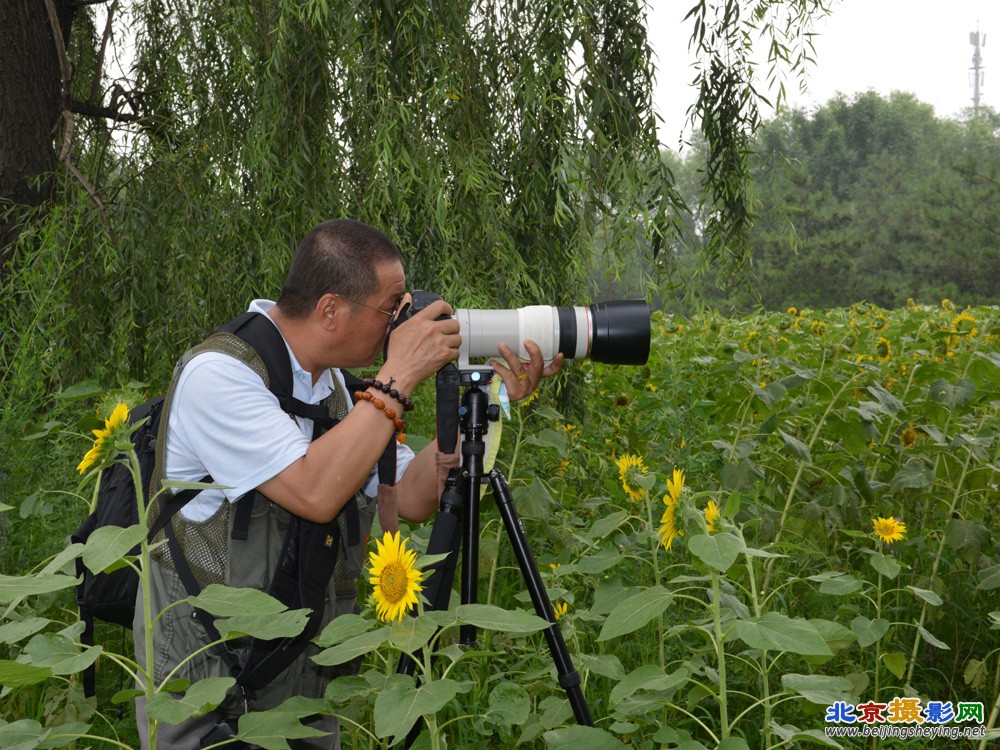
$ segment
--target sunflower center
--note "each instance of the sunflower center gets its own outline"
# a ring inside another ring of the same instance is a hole
[[[397,603],[403,600],[408,590],[408,579],[407,572],[404,566],[398,562],[389,562],[383,568],[379,577],[379,584],[383,598],[389,603]]]

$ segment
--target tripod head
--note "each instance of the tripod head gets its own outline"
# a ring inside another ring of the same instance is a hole
[[[495,374],[491,367],[468,367],[460,368],[453,364],[448,364],[439,370],[436,376],[436,414],[438,447],[444,453],[453,453],[457,444],[459,428],[466,437],[466,442],[481,442],[488,429],[488,422],[499,420],[499,406],[489,404],[489,386]],[[465,388],[465,395],[461,396],[461,388]]]

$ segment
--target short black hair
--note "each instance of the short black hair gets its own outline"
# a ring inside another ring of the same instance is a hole
[[[290,318],[301,318],[307,316],[323,294],[334,293],[350,300],[363,300],[379,289],[377,267],[388,262],[403,261],[398,249],[384,233],[362,222],[348,219],[338,219],[323,222],[312,229],[300,243],[293,255],[287,277],[277,302],[282,312]]]

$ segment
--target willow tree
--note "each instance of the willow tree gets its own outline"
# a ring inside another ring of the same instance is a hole
[[[220,0],[2,0],[5,16],[18,22],[0,25],[0,49],[19,50],[10,37],[31,38],[38,55],[7,54],[0,72],[0,113],[10,113],[16,81],[39,80],[49,108],[15,123],[18,129],[34,129],[32,147],[46,152],[18,181],[36,186],[28,201],[1,184],[7,240],[3,252],[3,377],[26,402],[87,375],[119,383],[134,375],[162,385],[173,357],[200,334],[242,308],[249,295],[274,295],[293,247],[311,224],[336,215],[358,218],[386,230],[404,250],[412,285],[437,290],[459,306],[505,306],[532,301],[562,304],[587,300],[595,273],[611,274],[644,256],[661,268],[684,206],[660,157],[651,94],[654,68],[646,32],[644,3],[634,0],[464,0],[436,3],[399,0],[249,0],[237,3]],[[749,138],[759,119],[751,47],[756,31],[770,39],[769,60],[794,70],[805,60],[809,19],[824,11],[822,0],[702,0],[687,15],[698,57],[698,89],[692,112],[711,148],[705,195],[711,253],[740,265],[752,211],[746,166]],[[0,140],[2,164],[10,163],[10,140]],[[659,75],[689,76],[688,70],[660,71]]]

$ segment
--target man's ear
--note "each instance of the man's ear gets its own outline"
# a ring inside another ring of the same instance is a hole
[[[338,314],[342,314],[343,306],[343,302],[339,296],[331,293],[327,293],[320,297],[314,308],[314,317],[322,328],[326,330],[333,330],[337,327],[338,319]]]

